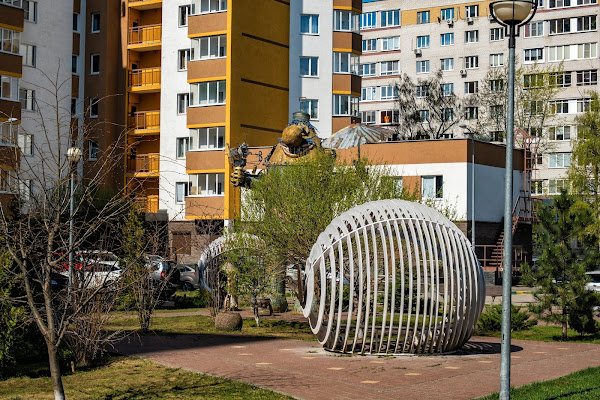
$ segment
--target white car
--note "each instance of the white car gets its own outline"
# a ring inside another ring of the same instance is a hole
[[[116,283],[121,277],[122,270],[119,266],[118,258],[113,253],[106,251],[92,250],[94,251],[81,251],[77,252],[77,260],[74,261],[82,267],[78,269],[74,269],[74,286],[82,288],[94,289],[102,286],[106,287],[110,287]],[[65,276],[68,276],[68,270],[60,273]]]
[[[586,283],[585,288],[592,291],[600,292],[600,270],[595,270],[597,271],[591,271],[586,273],[586,275],[590,278],[590,282]]]

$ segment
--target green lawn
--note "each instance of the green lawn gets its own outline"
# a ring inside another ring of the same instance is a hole
[[[538,325],[532,327],[527,330],[519,331],[514,331],[511,335],[512,339],[532,340],[550,342],[561,341],[562,333],[562,328],[559,326],[546,326]],[[600,344],[600,333],[595,335],[585,335],[582,337],[575,331],[572,329],[568,329],[567,341],[586,343],[593,343]],[[500,332],[486,332],[476,331],[475,335],[483,336],[500,337]]]
[[[548,400],[552,399],[569,400],[595,400],[600,398],[600,366],[579,371],[569,375],[553,380],[535,383],[518,388],[511,389],[511,398],[515,400]],[[489,395],[478,400],[498,400],[498,393]]]
[[[236,381],[165,367],[146,360],[120,357],[112,359],[106,366],[62,377],[67,399],[96,400],[118,400],[187,399],[191,400],[204,399],[289,399],[291,398],[274,392]],[[25,378],[21,377],[0,381],[0,399],[23,400],[54,399],[50,378]]]

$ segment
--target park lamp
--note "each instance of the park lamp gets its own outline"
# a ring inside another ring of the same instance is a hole
[[[519,35],[519,27],[528,23],[534,16],[537,10],[537,1],[531,0],[514,0],[510,1],[495,1],[489,4],[491,18],[501,25],[505,27],[509,41],[509,48],[515,48],[515,37]]]
[[[67,157],[68,161],[72,164],[74,164],[78,163],[82,156],[82,152],[80,148],[73,146],[74,147],[70,147],[67,151]]]

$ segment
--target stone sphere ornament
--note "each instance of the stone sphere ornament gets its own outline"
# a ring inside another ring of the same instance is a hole
[[[376,354],[425,354],[450,352],[461,348],[472,335],[484,305],[485,295],[485,284],[483,272],[465,235],[449,220],[436,210],[421,204],[400,200],[381,200],[354,207],[333,220],[317,239],[306,262],[302,298],[303,312],[318,340],[327,350],[345,353]]]

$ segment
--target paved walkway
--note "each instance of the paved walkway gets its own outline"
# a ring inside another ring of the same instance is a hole
[[[325,352],[316,342],[269,339],[258,337],[219,335],[180,335],[171,337],[151,336],[132,338],[116,347],[122,354],[144,357],[166,365],[236,379],[304,399],[376,399],[383,398],[422,399],[428,398],[465,399],[486,395],[499,389],[500,339],[474,337],[460,354],[444,356],[412,356],[390,357],[357,356],[347,357]],[[600,345],[573,343],[550,343],[514,340],[512,351],[512,385],[519,386],[536,381],[556,378],[587,367],[600,365]]]

